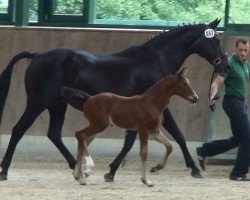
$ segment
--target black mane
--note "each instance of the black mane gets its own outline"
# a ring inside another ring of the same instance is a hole
[[[152,43],[156,43],[163,39],[169,38],[176,37],[180,34],[184,33],[182,32],[187,32],[191,30],[195,31],[196,30],[203,30],[206,26],[206,24],[194,24],[192,25],[187,25],[179,26],[169,30],[170,31],[163,30],[161,33],[157,34],[152,38],[146,41],[143,45],[151,45]]]

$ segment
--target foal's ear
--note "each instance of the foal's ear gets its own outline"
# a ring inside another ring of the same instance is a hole
[[[185,67],[184,66],[182,75],[185,76],[186,76],[187,71],[187,67]]]
[[[187,71],[187,67],[183,67],[182,69],[178,71],[177,75],[181,76],[185,76]]]
[[[212,29],[216,29],[221,20],[221,19],[216,18],[215,20],[210,23],[209,23],[208,27]]]

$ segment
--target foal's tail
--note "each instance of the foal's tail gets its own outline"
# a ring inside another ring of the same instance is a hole
[[[11,76],[14,64],[20,60],[21,59],[25,58],[32,59],[36,54],[37,53],[26,52],[28,51],[24,51],[14,56],[11,60],[6,68],[5,68],[0,76],[0,124],[1,124],[3,112],[4,107],[8,93],[10,85],[11,80]]]
[[[83,106],[86,101],[87,101],[90,96],[90,95],[80,90],[75,89],[67,87],[63,87],[61,91],[61,95],[63,96],[67,103],[68,103],[73,107],[81,111],[83,111]]]

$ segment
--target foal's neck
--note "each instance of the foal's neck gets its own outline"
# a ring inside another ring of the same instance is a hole
[[[148,90],[144,95],[143,97],[151,104],[158,108],[161,113],[165,108],[167,104],[169,104],[171,96],[173,96],[174,92],[173,89],[173,85],[174,83],[171,78],[166,78],[158,82],[149,89]]]

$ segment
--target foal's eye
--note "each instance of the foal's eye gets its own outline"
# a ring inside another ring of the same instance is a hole
[[[188,86],[188,83],[186,82],[182,83],[181,85],[184,87]]]

